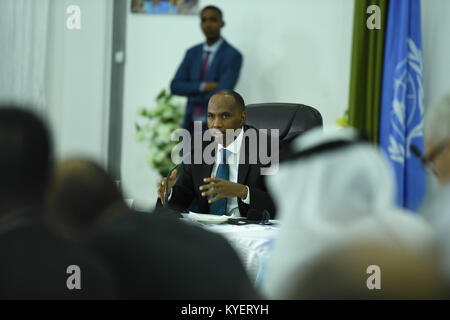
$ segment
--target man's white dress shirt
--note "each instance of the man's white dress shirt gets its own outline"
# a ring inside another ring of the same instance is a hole
[[[243,134],[243,128],[241,128],[240,132],[236,139],[228,146],[225,148],[228,152],[227,153],[227,162],[229,165],[229,181],[232,182],[237,183],[238,175],[239,160],[240,150],[242,144]],[[238,197],[227,198],[227,215],[240,216],[238,205]],[[222,146],[219,142],[218,147],[218,153],[217,151],[215,162],[213,166],[212,172],[215,177],[217,170],[218,166],[221,161],[223,145]],[[241,199],[245,204],[250,204],[250,191],[247,185],[247,199]]]

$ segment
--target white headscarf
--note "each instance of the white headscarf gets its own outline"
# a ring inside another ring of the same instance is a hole
[[[441,266],[449,282],[450,282],[450,184],[442,186],[436,185],[435,189],[430,191],[429,184],[427,186],[427,192],[426,201],[421,211],[436,231],[437,235],[436,235],[441,257]]]
[[[320,254],[331,246],[348,241],[369,240],[385,241],[417,250],[430,246],[433,240],[431,232],[424,220],[417,216],[394,208],[394,180],[387,161],[377,148],[367,143],[355,143],[335,150],[325,151],[300,159],[281,164],[278,174],[269,177],[268,186],[276,202],[281,226],[268,262],[263,288],[265,294],[271,299],[285,298],[291,287],[295,285],[292,281]],[[352,142],[357,141],[357,133],[350,129],[324,132],[320,129],[315,129],[308,132],[293,142],[293,150],[301,151],[330,142],[342,140]]]

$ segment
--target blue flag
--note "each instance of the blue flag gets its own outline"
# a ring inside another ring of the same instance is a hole
[[[394,170],[397,184],[396,202],[400,206],[415,211],[420,208],[425,194],[425,171],[420,161],[411,151],[411,145],[415,146],[423,153],[424,144],[423,131],[423,122],[424,108],[421,27],[420,0],[397,0],[389,2],[386,32],[380,118],[380,146],[387,154]]]

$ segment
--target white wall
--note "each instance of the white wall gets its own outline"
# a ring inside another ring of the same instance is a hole
[[[57,158],[64,158],[73,155],[87,156],[101,163],[106,163],[108,122],[112,17],[113,0],[63,0],[33,1],[1,0],[0,5],[0,37],[2,41],[0,47],[0,79],[0,99],[30,103],[47,118],[52,130]],[[81,30],[67,30],[66,21],[69,16],[66,12],[68,5],[79,5],[81,12]]]
[[[23,0],[1,0],[0,6],[0,100],[11,101],[17,104],[26,105],[32,108],[36,112],[41,114],[46,112],[45,85],[48,27],[50,0],[31,1]]]
[[[422,0],[422,34],[423,56],[424,78],[424,98],[426,107],[431,105],[445,93],[450,91],[450,21],[449,17],[450,9],[450,1],[446,0]]]
[[[113,1],[107,0],[51,0],[49,25],[47,65],[47,82],[46,86],[47,102],[50,110],[49,114],[58,158],[64,158],[75,155],[84,155],[105,165],[107,152],[109,96]],[[66,28],[66,20],[69,16],[65,9],[70,5],[78,5],[81,10],[81,30],[70,30]]]
[[[336,119],[342,115],[347,106],[350,66],[353,12],[354,1],[350,0],[285,0],[277,2],[270,0],[249,1],[233,0],[218,0],[214,1],[200,1],[200,8],[211,3],[223,9],[226,24],[223,30],[223,36],[240,50],[244,57],[244,63],[236,90],[242,94],[246,103],[269,102],[294,102],[307,104],[316,107],[322,114],[325,126],[333,125]],[[139,106],[151,107],[158,92],[163,88],[168,86],[185,53],[186,49],[204,40],[198,16],[163,16],[129,13],[127,20],[127,39],[125,76],[122,171],[122,184],[127,194],[136,200],[138,207],[153,206],[156,199],[156,188],[159,178],[146,161],[147,149],[145,145],[136,143],[134,124]]]

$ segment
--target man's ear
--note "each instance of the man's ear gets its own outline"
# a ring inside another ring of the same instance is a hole
[[[241,115],[242,119],[241,117],[241,128],[245,123],[247,115],[246,111],[243,111]]]
[[[223,21],[222,20],[221,28],[223,28],[225,26],[225,22]]]

